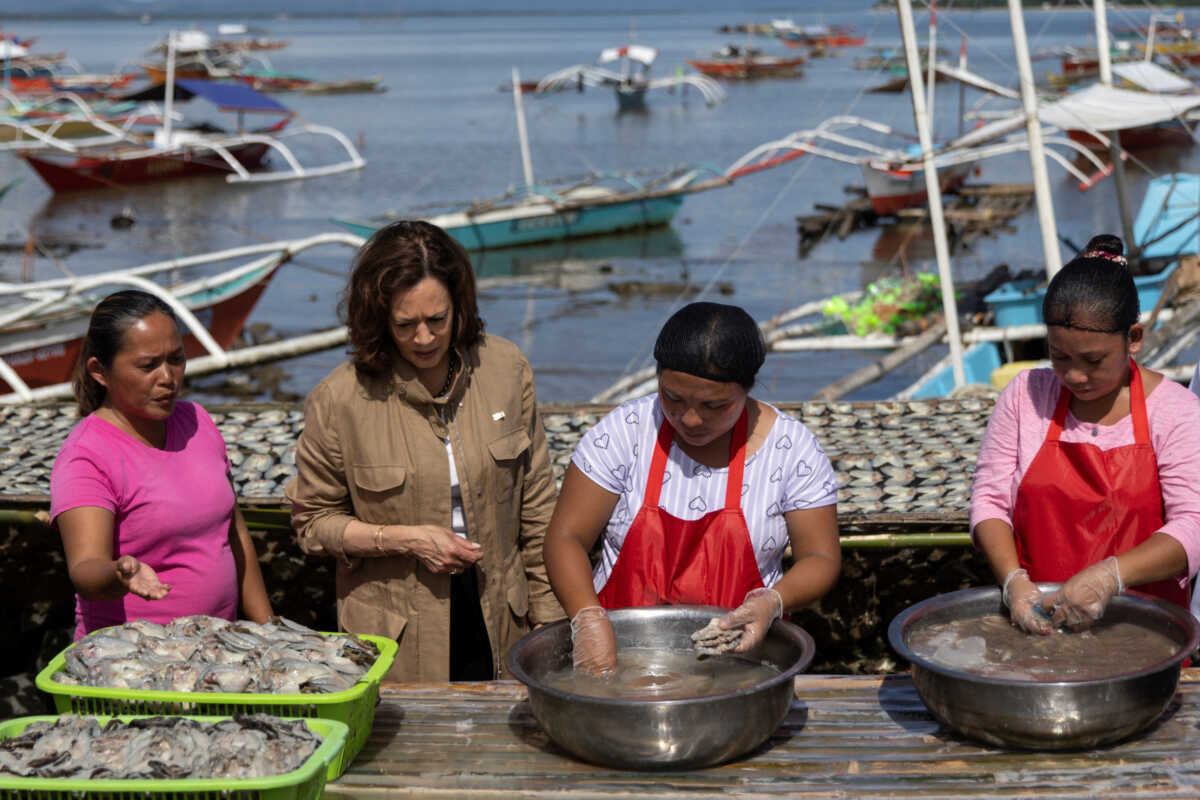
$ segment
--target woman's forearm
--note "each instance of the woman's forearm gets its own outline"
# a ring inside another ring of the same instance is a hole
[[[548,535],[544,545],[544,555],[547,573],[553,590],[568,617],[573,617],[582,607],[600,605],[593,585],[592,568],[587,553],[579,542],[572,537]]]
[[[981,521],[975,526],[974,533],[975,540],[987,559],[997,583],[1002,583],[1009,574],[1020,566],[1016,549],[1014,534],[1011,525],[1003,520],[994,518]]]
[[[246,618],[259,623],[265,622],[274,614],[265,585],[254,543],[239,509],[235,508],[230,542],[236,565],[241,609]]]
[[[89,601],[112,601],[122,599],[128,590],[118,577],[115,559],[93,558],[73,563],[69,569],[69,575],[76,592],[81,599]]]

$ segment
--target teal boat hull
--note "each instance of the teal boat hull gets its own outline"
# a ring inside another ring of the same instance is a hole
[[[668,224],[682,206],[685,193],[654,196],[627,201],[588,206],[574,206],[542,214],[518,216],[488,221],[481,219],[461,225],[443,225],[444,229],[468,250],[486,250],[654,227]],[[333,222],[366,239],[389,221],[360,221],[334,217]],[[437,218],[430,218],[430,222],[438,223]]]

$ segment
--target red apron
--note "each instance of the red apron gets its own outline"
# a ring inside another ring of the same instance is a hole
[[[1151,444],[1140,371],[1131,358],[1130,403],[1135,443],[1105,450],[1089,443],[1068,443],[1059,441],[1072,394],[1065,387],[1061,388],[1057,407],[1045,440],[1019,485],[1013,516],[1013,526],[1019,563],[1035,582],[1062,582],[1093,563],[1129,550],[1160,530],[1165,520],[1156,457]],[[1175,580],[1170,579],[1137,586],[1138,590],[1188,608],[1188,591]]]
[[[741,604],[747,591],[763,586],[745,518],[740,505],[743,479],[748,419],[744,410],[733,430],[725,506],[692,521],[675,518],[658,505],[674,429],[664,417],[650,467],[643,504],[630,527],[608,580],[599,594],[600,604],[607,609],[664,604],[703,604],[732,608]]]

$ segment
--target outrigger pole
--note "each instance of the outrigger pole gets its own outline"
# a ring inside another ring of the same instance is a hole
[[[966,382],[956,300],[950,268],[950,259],[938,172],[934,160],[934,149],[927,110],[910,0],[896,0],[905,52],[915,122],[920,142],[928,205],[938,267],[943,307],[955,386],[963,386]]]
[[[1119,142],[1121,133],[1117,130],[1109,134],[1109,152],[1112,165],[1124,240],[1126,248],[1132,252],[1136,245],[1133,232],[1132,217],[1128,200],[1122,149]],[[1094,11],[1100,81],[1102,85],[1111,88],[1113,84],[1105,0],[1094,0]],[[1150,61],[1152,55],[1154,20],[1150,22],[1150,37],[1147,42],[1146,60]]]
[[[530,153],[522,101],[522,94],[518,69],[514,66],[512,70],[512,83],[517,122],[520,150],[526,187],[530,188],[534,185]]]
[[[1025,113],[1029,153],[1047,275],[1051,277],[1061,269],[1062,263],[1057,234],[1055,218],[1046,165],[1036,91],[1032,71],[1021,4],[1021,0],[1008,0],[1008,4],[1023,107]]]

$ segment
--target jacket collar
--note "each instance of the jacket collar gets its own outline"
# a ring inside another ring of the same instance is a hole
[[[464,376],[469,371],[471,366],[461,349],[456,347],[455,351],[459,361],[459,368],[448,393],[444,396],[435,398],[420,380],[413,365],[397,353],[394,360],[394,389],[399,396],[414,405],[444,405],[457,398],[461,393],[466,383]]]

